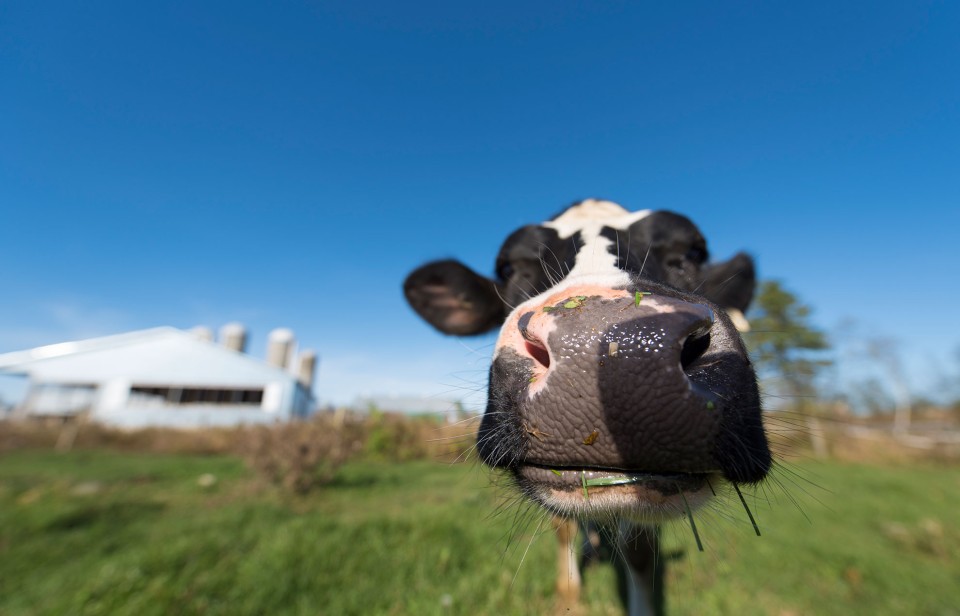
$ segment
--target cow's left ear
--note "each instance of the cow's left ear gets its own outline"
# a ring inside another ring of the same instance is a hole
[[[698,292],[712,302],[727,309],[738,328],[742,331],[748,327],[743,316],[752,301],[756,283],[754,263],[752,258],[748,254],[739,253],[726,262],[710,264],[704,267],[702,271],[703,280]]]
[[[453,335],[474,335],[486,332],[502,324],[506,315],[506,307],[499,295],[496,283],[455,260],[445,260],[428,263],[413,271],[404,282],[404,293],[409,304],[424,320],[443,333]]]

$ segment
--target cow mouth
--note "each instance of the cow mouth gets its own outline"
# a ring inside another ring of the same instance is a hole
[[[525,463],[513,471],[523,491],[545,507],[560,515],[583,517],[612,515],[630,517],[649,523],[682,516],[692,507],[698,506],[707,500],[713,492],[710,480],[712,473],[659,473],[589,467],[549,467]]]

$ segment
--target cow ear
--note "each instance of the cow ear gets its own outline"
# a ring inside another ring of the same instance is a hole
[[[444,260],[429,263],[413,271],[404,282],[404,293],[411,307],[428,323],[445,334],[458,335],[474,335],[486,332],[502,324],[506,313],[504,303],[501,299],[495,282],[476,273],[458,261]]]
[[[731,311],[735,310],[739,312],[742,320],[742,313],[746,312],[752,300],[756,283],[754,263],[751,257],[743,253],[739,253],[728,261],[708,265],[702,271],[704,279],[700,287],[699,293],[714,303]]]

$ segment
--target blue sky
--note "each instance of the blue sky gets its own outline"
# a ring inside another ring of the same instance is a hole
[[[399,286],[406,273],[428,259],[453,256],[488,274],[499,244],[516,226],[541,220],[578,198],[603,197],[633,208],[671,209],[688,215],[702,228],[718,258],[744,248],[756,256],[762,278],[779,278],[815,308],[815,323],[832,332],[852,317],[857,335],[897,338],[915,390],[935,394],[945,379],[957,376],[960,336],[949,315],[960,303],[956,280],[960,211],[960,4],[948,2],[713,3],[571,2],[489,3],[127,2],[69,3],[12,1],[0,4],[0,352],[165,324],[183,327],[241,321],[252,329],[252,352],[261,354],[268,330],[285,325],[322,355],[317,395],[324,401],[345,402],[364,394],[472,396],[483,387],[492,338],[446,339],[419,322],[403,301]],[[841,378],[858,378],[870,362],[847,352]]]

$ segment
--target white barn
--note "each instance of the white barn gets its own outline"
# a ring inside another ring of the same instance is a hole
[[[246,333],[240,325],[231,324],[221,329],[221,344],[214,344],[211,330],[201,328],[187,332],[169,326],[0,354],[0,373],[29,376],[29,390],[14,412],[15,416],[68,417],[88,412],[88,418],[114,426],[131,428],[150,426],[195,427],[277,422],[308,415],[313,405],[312,385],[317,355],[306,350],[293,362],[294,339],[289,329],[272,331],[266,361],[245,354]]]

